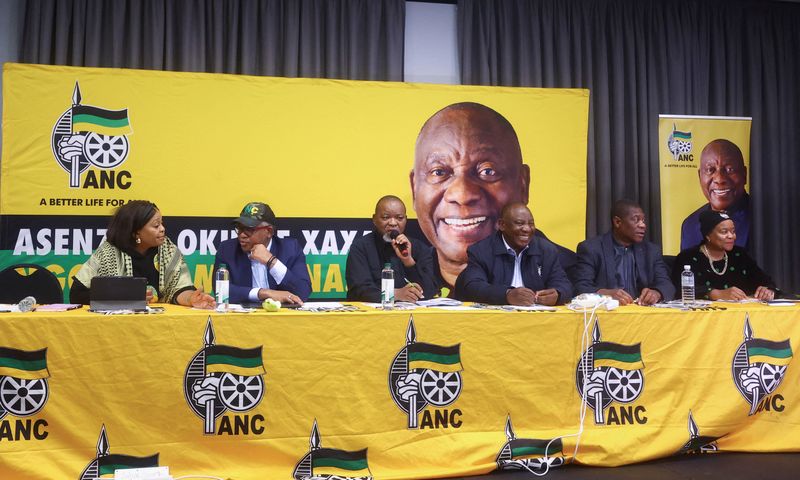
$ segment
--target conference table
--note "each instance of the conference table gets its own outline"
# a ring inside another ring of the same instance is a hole
[[[98,478],[131,467],[168,466],[173,476],[202,475],[227,479],[296,479],[332,475],[386,479],[417,479],[484,474],[498,469],[570,468],[569,464],[613,466],[677,455],[730,451],[785,452],[800,450],[800,373],[791,358],[800,340],[800,306],[716,303],[693,310],[629,306],[590,315],[560,307],[555,311],[517,311],[472,307],[399,309],[384,311],[359,303],[338,311],[218,312],[166,305],[149,314],[104,315],[81,309],[59,312],[0,313],[0,478]]]

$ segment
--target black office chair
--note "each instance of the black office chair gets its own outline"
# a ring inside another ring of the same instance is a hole
[[[17,303],[26,296],[34,296],[38,304],[64,303],[63,292],[57,277],[43,266],[31,264],[17,264],[7,268],[0,273],[0,303]]]
[[[667,268],[668,273],[671,275],[674,268],[674,265],[676,260],[676,256],[672,255],[663,255],[663,260]]]

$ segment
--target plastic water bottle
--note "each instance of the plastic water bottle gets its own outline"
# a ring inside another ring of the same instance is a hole
[[[225,263],[221,263],[215,274],[215,290],[217,306],[217,311],[223,312],[227,310],[229,299],[229,272]]]
[[[392,309],[394,305],[394,272],[390,263],[386,263],[381,273],[381,303],[383,309]]]
[[[694,275],[691,270],[690,265],[684,265],[684,269],[681,273],[681,295],[682,303],[686,305],[689,304],[693,304],[695,300],[695,280]]]

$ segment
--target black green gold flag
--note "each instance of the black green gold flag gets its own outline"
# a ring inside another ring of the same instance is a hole
[[[91,106],[81,105],[77,105],[72,108],[72,128],[73,132],[92,132],[114,136],[126,135],[132,133],[128,117],[127,109],[119,110],[108,110]]]
[[[114,474],[115,470],[139,468],[157,467],[159,454],[155,454],[147,457],[139,457],[122,454],[109,454],[98,458],[98,475]]]
[[[244,349],[230,346],[220,345],[212,345],[205,349],[206,358],[205,359],[207,373],[214,373],[218,372],[229,373],[246,376],[253,376],[265,374],[262,358],[262,346],[250,349]]]
[[[509,442],[511,449],[512,458],[529,457],[541,457],[546,455],[550,456],[562,453],[562,440],[559,438],[552,441],[550,440],[528,439],[516,439]]]
[[[644,368],[641,353],[640,344],[630,345],[624,345],[608,342],[600,342],[593,345],[594,367],[613,367],[625,370],[636,370]]]
[[[47,349],[43,349],[35,351],[27,351],[3,347],[0,347],[0,376],[8,376],[21,379],[36,379],[49,378],[49,372],[47,366],[46,355]]]
[[[460,344],[447,347],[425,343],[414,343],[407,346],[408,358],[408,366],[409,370],[420,369],[427,369],[442,372],[455,372],[463,370],[460,360]]]
[[[779,341],[773,341],[761,339],[754,339],[747,341],[746,348],[747,346],[748,362],[753,363],[760,362],[775,365],[788,365],[793,356],[789,340]]]
[[[313,473],[315,476],[324,475],[337,475],[351,477],[365,476],[370,475],[367,458],[367,449],[356,451],[348,451],[336,449],[323,448],[312,451],[312,463]]]

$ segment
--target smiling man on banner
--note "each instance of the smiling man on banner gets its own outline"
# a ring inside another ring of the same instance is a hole
[[[523,163],[519,139],[511,123],[494,109],[478,103],[462,102],[446,106],[429,118],[422,127],[416,141],[414,167],[410,174],[411,190],[420,228],[435,249],[435,267],[443,285],[452,289],[458,276],[467,265],[467,247],[493,234],[503,206],[512,203],[528,204],[530,181],[530,167]],[[557,245],[565,269],[574,264],[574,253]],[[536,236],[546,238],[542,232],[537,231]]]
[[[727,213],[734,222],[737,236],[736,245],[746,248],[749,242],[749,230],[751,218],[750,196],[745,190],[747,179],[747,170],[741,150],[737,145],[727,139],[717,139],[710,142],[702,151],[698,173],[701,189],[708,202],[695,211],[684,220],[681,229],[681,251],[697,246],[703,241],[699,220],[701,213],[710,210]]]

